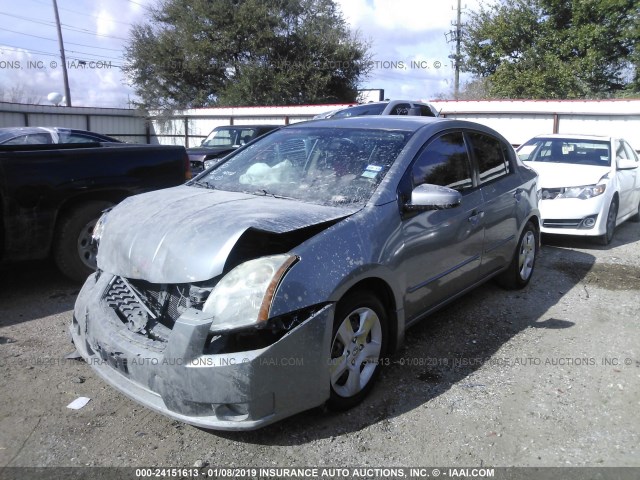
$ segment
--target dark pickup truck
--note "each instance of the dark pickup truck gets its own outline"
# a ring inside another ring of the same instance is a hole
[[[95,265],[96,249],[92,241],[92,229],[102,212],[129,196],[153,190],[182,184],[191,176],[188,158],[183,146],[134,145],[111,143],[62,144],[0,146],[0,260],[9,262],[43,258],[52,255],[59,269],[70,278],[83,281]]]

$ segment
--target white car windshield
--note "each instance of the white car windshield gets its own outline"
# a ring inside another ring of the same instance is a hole
[[[202,142],[202,146],[213,147],[222,146],[226,147],[239,146],[252,140],[255,135],[254,129],[230,128],[223,129],[212,131],[206,139]]]
[[[580,165],[611,166],[610,142],[606,141],[573,139],[569,138],[534,138],[519,147],[517,151],[519,158],[523,161],[575,164]]]
[[[313,128],[288,128],[272,134],[233,155],[226,161],[198,179],[199,184],[205,183],[211,188],[222,190],[290,198],[310,203],[324,205],[357,204],[367,201],[411,136],[411,132],[357,129]]]

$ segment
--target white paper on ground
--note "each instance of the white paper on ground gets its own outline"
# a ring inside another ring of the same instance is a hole
[[[90,400],[90,398],[86,397],[78,397],[78,398],[71,402],[67,407],[68,408],[76,410],[83,408]]]

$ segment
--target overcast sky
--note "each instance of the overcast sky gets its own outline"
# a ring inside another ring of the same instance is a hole
[[[374,69],[362,88],[384,89],[385,97],[393,99],[431,99],[440,94],[451,94],[453,87],[452,61],[448,58],[454,46],[446,42],[445,33],[452,29],[451,23],[455,18],[456,0],[336,0],[351,27],[372,43]],[[131,24],[145,20],[145,5],[152,4],[154,0],[58,0],[67,60],[71,63],[68,72],[73,106],[126,107],[135,97],[120,71],[123,50]],[[23,98],[39,98],[41,104],[48,104],[47,94],[51,92],[64,93],[64,87],[52,0],[22,0],[0,3],[0,90],[4,90],[5,101],[13,93],[19,92]],[[462,0],[467,10],[475,8],[482,0]]]

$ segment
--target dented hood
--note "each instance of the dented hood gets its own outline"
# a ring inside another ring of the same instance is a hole
[[[320,206],[297,201],[242,193],[202,189],[194,187],[181,186],[128,198],[108,213],[100,242],[97,259],[99,269],[129,278],[143,279],[153,283],[184,283],[208,280],[222,273],[227,257],[240,236],[249,228],[279,234],[283,234],[322,223],[335,221],[355,213],[359,208]]]

